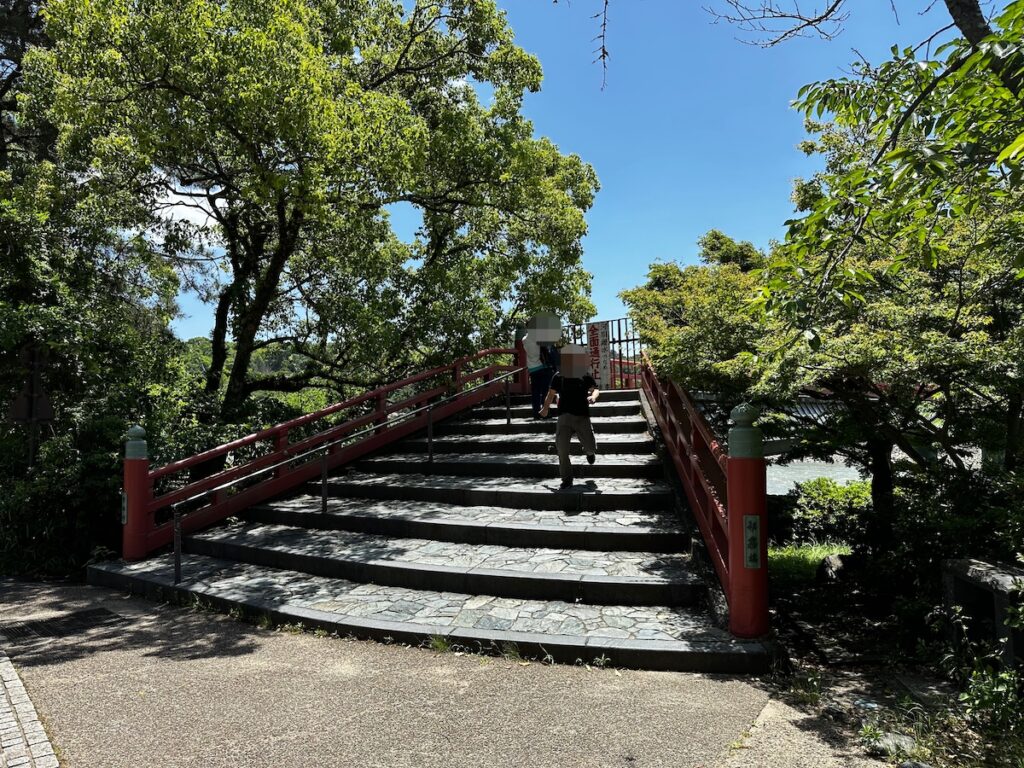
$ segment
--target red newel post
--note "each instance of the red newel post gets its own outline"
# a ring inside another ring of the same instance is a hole
[[[123,526],[122,555],[125,560],[141,560],[148,554],[147,539],[154,526],[154,518],[149,509],[152,493],[152,485],[149,475],[149,462],[144,429],[139,426],[133,426],[128,431],[125,449],[124,468],[124,482],[122,496],[122,522]]]
[[[729,452],[727,476],[729,551],[728,555],[730,631],[738,637],[756,637],[766,634],[769,628],[768,594],[766,467],[762,432],[752,424],[759,415],[758,408],[748,404],[742,404],[733,409],[730,415],[735,425],[729,432],[728,442]]]
[[[276,451],[282,451],[288,447],[289,443],[289,431],[285,429],[277,433],[274,438],[274,446]],[[284,476],[285,466],[282,465],[274,470],[274,476],[278,478]]]
[[[515,359],[514,363],[517,368],[525,368],[527,364],[525,345],[522,338],[517,338],[515,344]],[[520,371],[515,377],[516,388],[513,390],[520,394],[528,394],[530,391],[530,383],[529,376],[526,372]]]
[[[388,417],[387,410],[387,393],[382,393],[377,395],[375,405],[376,418],[374,419],[374,423],[381,426],[374,430],[374,435],[382,433]]]

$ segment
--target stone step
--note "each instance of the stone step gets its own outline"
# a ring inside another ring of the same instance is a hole
[[[452,435],[433,439],[434,454],[453,453],[532,453],[541,454],[554,453],[554,433],[509,435],[503,434],[468,435]],[[602,433],[598,439],[600,452],[610,454],[654,454],[655,444],[651,437],[644,433]],[[427,453],[428,442],[425,436],[395,444],[396,451],[407,453]],[[582,455],[582,448],[577,440],[573,439],[569,451],[574,455]]]
[[[513,405],[507,412],[504,405],[475,408],[466,415],[466,419],[505,419],[509,413],[512,419],[531,419],[533,414],[531,405]],[[639,416],[642,412],[640,402],[604,402],[600,401],[590,406],[589,412],[592,419],[611,416]],[[552,411],[553,416],[557,418],[558,410],[556,406]]]
[[[640,397],[639,390],[601,390],[599,402],[640,402]],[[532,394],[514,394],[510,396],[511,402],[515,405],[532,405]],[[493,406],[504,405],[504,398],[500,396],[497,400],[489,401],[486,405]]]
[[[434,426],[434,436],[465,435],[551,434],[556,430],[556,419],[536,420],[532,419],[514,420],[509,425],[504,417],[498,419],[467,419],[449,420]],[[649,428],[647,421],[641,416],[610,416],[592,419],[593,430],[598,434],[646,433]]]
[[[496,478],[414,474],[388,474],[350,472],[330,479],[327,488],[328,495],[334,497],[356,497],[405,501],[423,501],[476,506],[493,506],[540,510],[585,511],[612,510],[649,510],[666,511],[672,509],[673,499],[670,486],[664,481],[600,478],[578,481],[570,490],[559,490],[559,480],[550,478]],[[312,495],[320,495],[320,483],[310,483],[304,490]]]
[[[245,511],[244,517],[251,522],[310,528],[342,530],[398,537],[514,547],[534,547],[663,552],[683,552],[688,550],[690,537],[676,518],[668,513],[617,510],[573,514],[544,510],[522,510],[499,507],[454,505],[434,502],[392,501],[329,498],[325,514],[319,496],[305,495],[256,506]]]
[[[737,640],[712,625],[702,610],[660,606],[643,607],[595,605],[492,597],[374,585],[192,555],[182,557],[183,582],[174,586],[172,557],[168,555],[137,563],[109,562],[89,566],[88,582],[158,599],[192,604],[196,599],[219,610],[241,612],[252,618],[267,616],[273,621],[388,642],[426,644],[437,637],[470,650],[515,649],[522,655],[568,663],[578,662],[643,669],[755,675],[767,671],[771,655],[761,642]]]
[[[358,462],[356,468],[362,471],[401,474],[409,473],[493,477],[521,477],[552,478],[559,477],[558,457],[553,445],[550,455],[495,453],[438,454],[431,463],[422,453],[400,453],[380,455]],[[658,479],[664,476],[662,465],[656,456],[637,454],[607,454],[602,451],[598,453],[595,464],[591,465],[580,456],[573,461],[576,478],[633,478]]]
[[[641,605],[692,605],[701,598],[702,581],[690,568],[688,555],[638,552],[597,552],[588,550],[523,548],[455,543],[244,522],[239,522],[183,537],[183,552],[324,576],[399,587],[532,599],[575,601],[604,604]]]

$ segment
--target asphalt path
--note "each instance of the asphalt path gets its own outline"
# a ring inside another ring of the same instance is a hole
[[[0,644],[9,654],[65,768],[221,767],[378,766],[390,768],[593,766],[701,768],[728,764],[825,766],[834,765],[826,748],[801,731],[787,741],[782,725],[771,730],[770,754],[760,754],[755,743],[735,749],[766,709],[769,693],[753,678],[574,667],[262,629],[222,615],[154,604],[106,589],[74,585],[35,584],[0,580],[0,634],[9,629]],[[16,622],[51,622],[27,628]]]

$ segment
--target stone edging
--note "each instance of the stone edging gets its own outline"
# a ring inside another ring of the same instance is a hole
[[[0,768],[59,768],[59,763],[46,733],[18,675],[6,653],[0,650]]]

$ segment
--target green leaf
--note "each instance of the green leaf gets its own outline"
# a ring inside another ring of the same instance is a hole
[[[1006,161],[1016,159],[1024,150],[1024,133],[1021,133],[1014,141],[1002,150],[996,159],[996,163],[1000,164]]]

